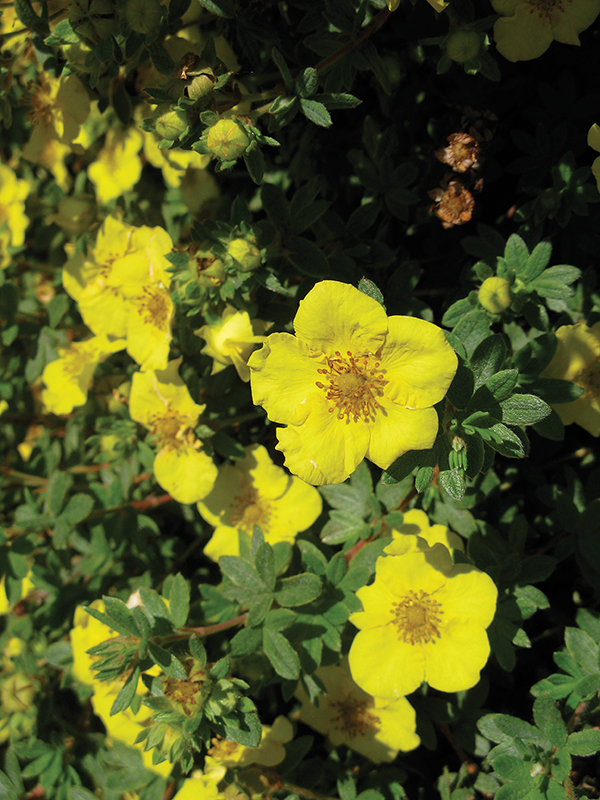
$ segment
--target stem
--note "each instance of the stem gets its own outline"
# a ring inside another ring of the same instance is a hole
[[[8,467],[0,466],[0,473],[9,477],[19,482],[27,483],[31,485],[42,486],[46,485],[48,479],[38,476],[17,471]]]
[[[190,634],[194,634],[201,638],[245,623],[249,612],[245,613],[233,619],[228,620],[213,625],[182,629],[182,633],[174,634],[163,638],[162,642],[169,642],[189,638]]]
[[[576,708],[572,715],[567,724],[567,730],[570,734],[574,730],[582,715],[585,713],[589,706],[591,701],[582,701]]]
[[[338,60],[354,49],[359,47],[364,41],[384,24],[391,12],[386,8],[379,12],[365,28],[357,39],[349,42],[334,53],[319,63],[315,68],[318,73],[322,72],[327,69]]]

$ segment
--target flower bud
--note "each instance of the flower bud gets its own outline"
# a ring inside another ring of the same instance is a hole
[[[213,90],[216,80],[210,68],[206,68],[203,72],[193,77],[190,83],[187,85],[186,90],[187,96],[191,99],[196,101],[207,97]]]
[[[154,123],[156,133],[163,138],[171,141],[175,141],[184,133],[188,126],[188,118],[186,112],[181,109],[172,109],[170,104],[166,103],[158,106],[154,113]]]
[[[238,262],[236,266],[240,272],[249,272],[259,266],[261,262],[261,256],[256,241],[253,237],[249,239],[241,238],[232,239],[227,248],[228,254],[234,258]]]
[[[63,230],[69,234],[75,236],[88,229],[96,217],[96,205],[94,197],[90,195],[79,195],[77,196],[63,197],[59,203],[57,213],[51,216],[50,221],[55,223]]]
[[[498,314],[510,307],[512,298],[511,294],[510,283],[505,279],[497,276],[493,276],[486,279],[481,286],[478,293],[478,299],[483,308],[494,314]]]
[[[481,36],[475,31],[468,28],[461,28],[451,33],[446,45],[446,51],[450,59],[458,63],[465,63],[476,57],[479,53],[481,48]]]
[[[208,132],[207,139],[207,145],[211,153],[220,160],[227,161],[233,161],[243,154],[250,142],[250,140],[244,128],[235,119],[221,119],[214,124]]]
[[[127,0],[125,8],[125,17],[127,22],[132,29],[137,32],[147,34],[156,31],[160,25],[162,18],[162,6],[159,0]]]

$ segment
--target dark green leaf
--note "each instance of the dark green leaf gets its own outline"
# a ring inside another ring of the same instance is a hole
[[[300,101],[300,108],[305,117],[310,121],[319,126],[324,127],[330,127],[332,123],[330,114],[325,105],[314,100],[302,98]]]
[[[475,376],[475,389],[484,384],[497,373],[502,369],[506,355],[506,345],[502,336],[495,334],[484,339],[476,348],[470,360],[470,364]]]
[[[536,423],[543,419],[550,414],[552,410],[548,404],[535,395],[525,394],[514,394],[506,400],[501,403],[502,413],[502,422],[507,425],[531,425]]]
[[[536,698],[533,708],[534,721],[537,726],[542,732],[554,747],[563,747],[567,739],[567,730],[560,713],[553,698],[546,694],[542,694]]]
[[[128,708],[131,704],[135,696],[140,675],[140,669],[137,665],[131,673],[115,699],[110,710],[110,715],[112,716]]]
[[[275,598],[279,605],[287,607],[299,606],[310,602],[316,599],[321,593],[322,585],[318,577],[312,573],[301,573],[301,574],[279,580],[276,585]]]
[[[222,556],[218,563],[222,572],[236,585],[246,589],[260,593],[266,592],[266,586],[259,576],[254,566],[238,556]]]
[[[496,401],[500,402],[509,397],[517,383],[518,379],[518,370],[514,369],[503,370],[494,375],[487,381],[486,385]]]
[[[172,621],[175,628],[180,628],[184,626],[187,620],[189,612],[190,594],[190,589],[187,582],[179,572],[170,583],[169,606]]]
[[[187,674],[183,666],[174,654],[156,644],[148,642],[148,652],[153,661],[164,671],[166,675],[177,680],[186,680]]]
[[[376,285],[370,280],[364,277],[358,282],[358,290],[375,300],[385,309],[384,299],[383,295]]]
[[[271,663],[276,673],[285,679],[295,680],[299,677],[300,671],[300,662],[297,654],[283,634],[273,629],[264,627],[263,630],[263,647],[265,654]]]

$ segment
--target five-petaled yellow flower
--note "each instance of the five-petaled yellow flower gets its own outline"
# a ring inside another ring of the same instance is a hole
[[[600,322],[595,323],[591,328],[581,321],[574,325],[566,325],[559,328],[556,333],[557,339],[557,350],[552,361],[541,374],[542,377],[571,381],[583,388],[584,393],[573,402],[553,405],[565,425],[576,423],[594,436],[600,436]]]
[[[211,559],[218,560],[222,555],[239,555],[239,531],[252,535],[254,524],[260,527],[267,543],[272,544],[282,541],[293,543],[297,533],[306,529],[317,519],[322,509],[322,499],[317,490],[295,477],[291,476],[272,462],[266,449],[260,445],[253,445],[246,448],[246,458],[221,466],[214,487],[208,496],[198,503],[198,509],[203,518],[216,528],[204,551]]]
[[[42,375],[42,380],[46,387],[42,393],[42,401],[49,412],[57,414],[66,414],[71,412],[73,408],[85,404],[96,367],[111,354],[125,348],[125,341],[120,339],[110,341],[105,333],[82,342],[72,343],[67,347],[59,348],[59,358],[47,364]]]
[[[387,468],[406,451],[431,448],[438,432],[438,415],[433,406],[443,399],[457,369],[457,358],[440,328],[419,318],[387,315],[379,303],[350,285],[334,281],[322,281],[317,284],[301,302],[294,321],[295,336],[288,333],[271,333],[262,349],[252,354],[249,360],[254,403],[264,407],[270,420],[287,425],[277,430],[278,448],[284,452],[286,467],[309,483],[317,485],[343,482],[366,456],[381,468]]]
[[[126,130],[118,132],[110,131],[107,135],[105,145],[100,151],[96,159],[88,169],[88,177],[95,187],[99,203],[106,204],[122,195],[133,188],[140,179],[142,170],[142,163],[139,153],[143,145],[143,137],[141,132],[132,127]]]
[[[169,362],[166,369],[135,373],[132,380],[130,398],[130,414],[132,419],[146,426],[156,439],[157,454],[154,463],[154,472],[157,482],[178,502],[189,504],[206,497],[213,487],[217,476],[217,469],[210,457],[201,450],[202,445],[193,432],[199,416],[206,406],[196,404],[192,399],[187,388],[178,373],[182,358]]]
[[[344,744],[376,763],[393,761],[399,751],[411,751],[420,745],[420,739],[416,732],[416,713],[404,696],[391,700],[373,697],[362,690],[352,678],[345,659],[340,665],[334,665],[318,669],[316,675],[325,685],[326,693],[319,697],[319,706],[312,704],[300,683],[295,694],[302,704],[299,714],[300,720],[329,738],[334,746]]]
[[[494,39],[498,50],[504,57],[513,62],[535,59],[545,53],[553,41],[573,45],[580,45],[579,34],[591,25],[600,12],[600,0],[491,0],[494,10],[502,16],[494,23]]]
[[[453,564],[449,551],[444,545],[437,543],[434,547],[381,557],[377,560],[375,582],[356,593],[365,610],[351,614],[350,621],[360,629],[354,640],[349,653],[350,670],[356,683],[368,693],[381,697],[393,699],[412,693],[424,681],[439,691],[453,692],[467,690],[478,683],[480,672],[489,657],[490,647],[486,632],[495,614],[497,589],[490,577],[473,566],[466,564]],[[395,542],[385,549],[393,553]]]

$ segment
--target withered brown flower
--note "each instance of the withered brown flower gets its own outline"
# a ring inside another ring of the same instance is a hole
[[[480,165],[479,158],[479,144],[470,134],[462,132],[463,133],[453,133],[447,137],[449,146],[445,148],[441,148],[435,151],[435,155],[442,163],[446,163],[456,172],[463,173],[470,169],[478,169]]]
[[[439,187],[429,192],[429,196],[436,202],[430,209],[442,222],[444,228],[449,228],[466,223],[472,218],[474,203],[473,195],[463,185],[460,181],[451,180],[445,188]]]

